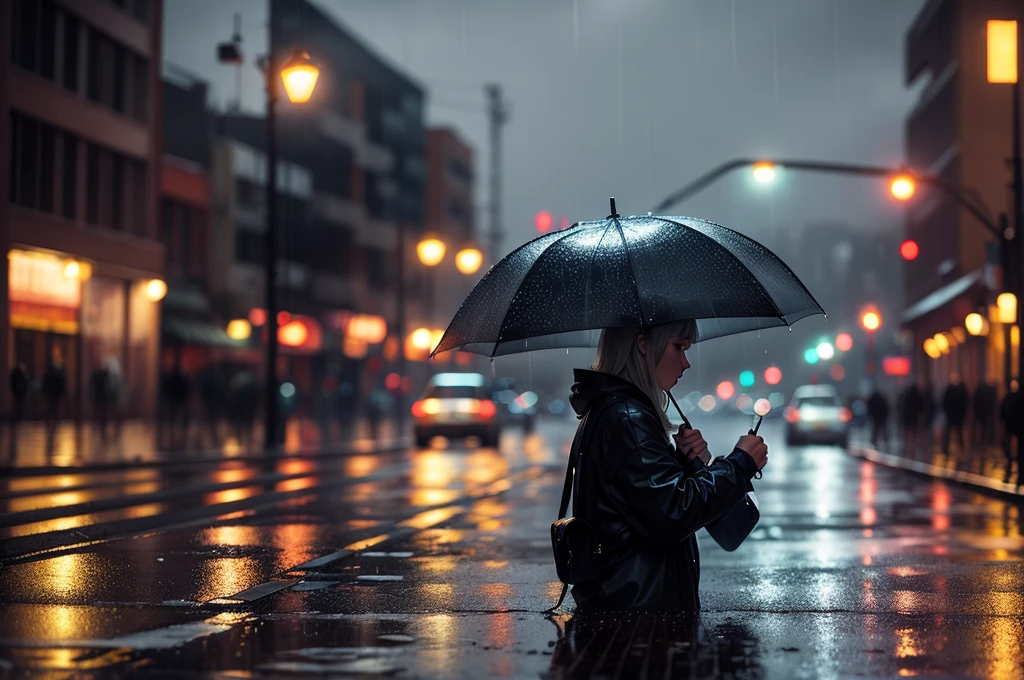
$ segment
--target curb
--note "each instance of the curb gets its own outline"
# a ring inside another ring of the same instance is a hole
[[[900,456],[883,453],[866,446],[850,446],[846,451],[851,455],[871,462],[925,477],[943,480],[978,492],[996,496],[1019,503],[1024,504],[1024,491],[1017,491],[1024,488],[1000,481],[984,475],[942,467],[920,461],[908,460]]]

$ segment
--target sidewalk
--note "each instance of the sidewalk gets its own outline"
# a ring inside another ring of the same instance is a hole
[[[873,447],[866,432],[853,433],[848,450],[853,455],[887,467],[895,468],[928,477],[945,480],[980,492],[1020,501],[1024,500],[1024,486],[1015,486],[1017,472],[1015,464],[1008,484],[1002,481],[1007,467],[1001,447],[991,447],[986,451],[969,450],[962,452],[953,452],[948,458],[943,454],[939,445],[934,443],[926,452],[918,452],[916,457],[906,457],[901,438],[893,438],[885,449],[880,451]]]
[[[233,457],[263,450],[262,422],[256,421],[249,442],[240,442],[223,422],[217,429],[220,445],[216,446],[209,428],[203,423],[191,422],[186,436],[179,431],[172,447],[168,425],[161,434],[155,422],[148,420],[126,420],[119,434],[114,434],[114,427],[109,424],[107,440],[102,439],[96,422],[79,422],[64,420],[51,430],[41,421],[20,422],[15,430],[8,421],[0,424],[0,468],[50,466],[62,467],[117,463],[129,461],[147,462],[218,456]],[[342,446],[368,451],[385,446],[397,445],[397,434],[393,422],[386,420],[381,422],[377,439],[372,439],[369,423],[364,419],[357,420],[348,434],[343,437],[336,422],[331,422],[326,434],[321,433],[315,421],[308,419],[288,419],[283,450],[292,453],[308,448]]]

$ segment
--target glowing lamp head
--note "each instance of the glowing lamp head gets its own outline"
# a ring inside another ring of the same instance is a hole
[[[774,164],[767,162],[760,162],[753,165],[752,173],[755,180],[759,183],[764,184],[770,183],[775,180],[776,170]]]
[[[471,275],[477,272],[481,266],[483,261],[483,254],[479,249],[473,246],[466,246],[455,255],[455,264],[459,272],[465,275]]]
[[[978,313],[970,313],[965,319],[965,327],[968,333],[974,336],[983,335],[985,324],[985,319]]]
[[[898,200],[903,201],[909,200],[913,196],[916,191],[916,182],[908,175],[897,175],[891,180],[890,187],[891,195]]]
[[[288,99],[293,103],[305,103],[310,99],[316,85],[320,70],[311,60],[308,53],[299,49],[295,49],[290,57],[281,68],[281,76]]]
[[[877,330],[881,325],[881,317],[877,312],[871,311],[863,313],[861,322],[864,329],[870,332]]]
[[[422,264],[432,267],[438,265],[443,259],[446,251],[446,247],[444,242],[435,236],[431,235],[427,235],[417,243],[416,249],[418,257]]]
[[[152,301],[156,302],[162,300],[165,296],[167,292],[167,285],[162,279],[153,279],[148,281],[145,287],[146,296]]]
[[[227,326],[226,332],[229,337],[234,340],[246,340],[251,336],[252,326],[248,319],[238,318],[230,321]]]
[[[998,319],[1000,323],[1007,324],[1011,324],[1016,321],[1017,311],[1017,297],[1012,293],[1006,292],[1001,294],[997,297],[996,304],[998,312]]]

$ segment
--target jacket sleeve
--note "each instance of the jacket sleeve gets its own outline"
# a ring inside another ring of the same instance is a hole
[[[669,545],[679,542],[722,515],[734,504],[743,498],[748,480],[756,471],[756,465],[749,455],[738,449],[725,458],[717,459],[707,466],[694,466],[687,470],[673,455],[673,450],[662,434],[639,413],[625,419],[618,429],[613,446],[627,452],[610,475],[610,496],[617,509],[646,540],[658,544]]]

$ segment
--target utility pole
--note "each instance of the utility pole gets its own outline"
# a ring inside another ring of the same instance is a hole
[[[508,122],[510,113],[500,85],[495,83],[491,83],[484,86],[487,103],[490,128],[490,158],[491,162],[490,185],[490,221],[489,248],[492,261],[497,261],[501,254],[501,244],[503,236],[501,220],[501,128]]]

